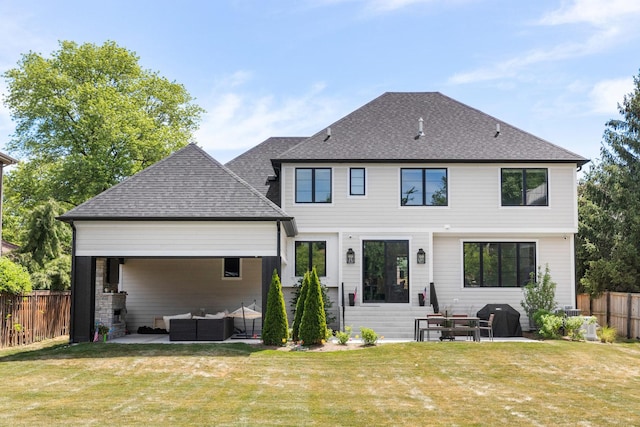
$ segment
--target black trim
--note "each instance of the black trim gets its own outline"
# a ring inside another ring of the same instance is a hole
[[[308,159],[278,159],[272,160],[272,164],[276,167],[280,168],[283,163],[362,163],[384,163],[389,164],[412,163],[434,163],[438,164],[449,163],[461,164],[468,163],[477,163],[486,164],[490,163],[501,164],[507,164],[512,163],[516,164],[533,163],[570,164],[576,164],[580,166],[590,162],[590,159],[578,160],[569,160],[521,159],[452,159],[445,158],[441,159],[418,159],[414,158],[408,159],[316,159],[310,158]]]

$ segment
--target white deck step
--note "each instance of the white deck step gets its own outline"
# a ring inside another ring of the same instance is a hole
[[[345,311],[344,320],[340,326],[352,326],[354,335],[360,335],[360,327],[366,327],[372,329],[380,336],[392,339],[413,339],[414,333],[414,322],[416,317],[424,317],[428,314],[433,312],[430,306],[426,306],[422,307],[390,304],[381,304],[377,305],[369,305],[349,306],[345,307]]]

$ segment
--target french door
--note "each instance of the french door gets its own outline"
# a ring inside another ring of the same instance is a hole
[[[409,265],[408,260],[409,242],[401,240],[363,240],[363,303],[409,303]]]

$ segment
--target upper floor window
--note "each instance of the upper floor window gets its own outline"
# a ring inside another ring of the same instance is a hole
[[[295,203],[331,203],[332,199],[332,180],[330,168],[296,168],[295,173]]]
[[[350,183],[350,196],[361,196],[365,195],[365,168],[350,168]]]
[[[544,168],[503,168],[501,171],[501,198],[502,206],[548,206],[548,171]]]
[[[421,168],[403,168],[401,171],[401,206],[448,206],[447,173],[447,169]]]
[[[530,279],[530,275],[535,272],[536,260],[536,243],[532,242],[465,242],[463,246],[464,258],[464,287],[524,287]]]
[[[315,266],[318,276],[326,276],[326,241],[295,241],[295,276],[303,276]]]

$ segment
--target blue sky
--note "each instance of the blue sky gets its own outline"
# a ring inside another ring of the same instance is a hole
[[[387,91],[437,91],[586,157],[598,158],[606,121],[620,117],[616,107],[633,88],[633,80],[640,68],[640,0],[400,0],[196,1],[190,0],[106,1],[0,0],[0,73],[16,65],[23,53],[32,51],[47,55],[58,49],[58,40],[97,43],[112,40],[139,55],[142,66],[184,85],[207,112],[197,135],[198,144],[223,163],[271,136],[308,136]],[[0,109],[0,148],[4,147],[14,129],[8,111],[3,105]]]

